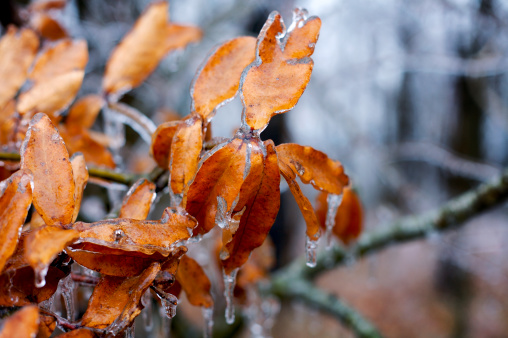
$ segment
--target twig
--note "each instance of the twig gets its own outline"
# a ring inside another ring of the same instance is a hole
[[[140,135],[143,140],[149,144],[151,143],[151,137],[157,128],[155,124],[145,115],[136,109],[128,105],[119,102],[115,103],[113,102],[108,103],[108,108],[109,108],[127,119],[133,123],[128,124]]]
[[[71,273],[71,277],[74,282],[76,282],[81,285],[92,286],[96,286],[99,282],[100,278],[98,277],[80,274],[75,273]]]
[[[269,291],[280,298],[285,299],[298,299],[303,301],[309,305],[317,308],[332,315],[341,321],[345,326],[349,328],[359,337],[382,337],[381,333],[368,321],[358,312],[333,295],[326,292],[316,287],[308,281],[300,279],[296,280],[290,280],[278,279],[276,282],[272,283]]]

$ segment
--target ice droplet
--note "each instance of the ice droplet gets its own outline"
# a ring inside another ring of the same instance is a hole
[[[176,314],[176,310],[178,303],[178,298],[175,296],[169,293],[158,293],[158,295],[161,301],[165,316],[170,319],[174,317]]]
[[[203,306],[202,311],[202,312],[204,320],[204,326],[203,337],[206,338],[210,338],[212,337],[214,321],[213,320],[213,307],[208,308],[204,307]]]
[[[229,223],[229,219],[227,211],[227,203],[225,199],[221,196],[217,196],[217,208],[215,220],[216,225],[223,229],[228,227]]]
[[[115,240],[114,238],[115,243],[118,243],[122,238],[126,236],[123,230],[119,229],[118,229],[114,231]]]
[[[233,294],[236,282],[237,273],[239,269],[238,268],[231,271],[229,275],[223,272],[224,284],[225,289],[224,290],[224,294],[226,302],[225,317],[227,324],[231,324],[235,321],[235,316],[233,300]]]
[[[41,288],[45,286],[46,282],[46,280],[45,280],[48,270],[48,266],[46,266],[42,268],[39,267],[34,270],[35,276],[35,284],[36,288]]]
[[[59,285],[66,309],[67,313],[67,317],[70,321],[74,320],[75,311],[74,292],[75,284],[70,274],[63,279],[59,281]]]
[[[306,246],[305,250],[306,258],[306,265],[309,267],[314,267],[316,266],[317,246],[318,240],[314,240],[310,239],[307,235],[306,240]]]
[[[326,231],[325,235],[326,243],[326,248],[331,250],[332,244],[332,232],[335,225],[335,221],[337,212],[340,205],[342,201],[342,194],[338,195],[333,194],[329,194],[327,198],[327,203],[328,207],[327,211],[325,225],[326,223]]]
[[[153,328],[153,312],[151,300],[151,295],[149,290],[148,289],[142,297],[141,301],[144,307],[142,311],[142,315],[144,326],[145,331],[147,332],[151,332]]]

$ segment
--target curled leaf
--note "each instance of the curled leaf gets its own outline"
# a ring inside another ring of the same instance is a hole
[[[38,331],[39,323],[39,313],[38,309],[36,305],[29,305],[24,307],[20,310],[15,313],[11,316],[7,318],[0,333],[0,338],[15,338],[34,337]]]
[[[299,176],[303,183],[307,184],[311,183],[314,188],[335,194],[341,194],[343,188],[349,184],[349,179],[344,170],[340,162],[330,159],[326,154],[311,147],[288,143],[278,145],[276,149],[279,159],[279,163],[283,163],[290,168],[293,172]]]
[[[280,14],[276,12],[272,12],[260,33],[258,39],[256,53],[256,61],[243,72],[241,90],[244,108],[244,120],[253,130],[263,129],[273,115],[286,112],[294,107],[303,93],[310,78],[313,66],[311,56],[318,38],[321,21],[316,17],[306,18],[306,12],[297,9],[294,13],[293,23],[290,28],[286,30]]]
[[[32,191],[30,185],[33,179],[31,174],[25,170],[20,170],[4,181],[0,182],[0,272],[2,271],[6,263],[16,250],[21,229],[26,217],[32,201]]]
[[[146,219],[149,213],[151,206],[156,195],[155,192],[155,184],[143,178],[141,178],[131,187],[124,198],[119,214],[119,218],[128,218],[138,220],[142,220]]]
[[[71,159],[71,164],[73,175],[74,183],[75,187],[74,196],[75,205],[73,213],[72,222],[75,222],[78,216],[80,208],[84,190],[88,181],[89,177],[88,171],[83,154],[79,153],[75,153]]]
[[[195,306],[199,306],[207,308],[213,307],[213,299],[210,293],[211,289],[211,285],[210,281],[199,264],[193,259],[184,254],[180,261],[176,275],[176,279],[184,290],[190,303]]]
[[[168,3],[160,1],[150,5],[136,22],[132,29],[115,49],[107,62],[103,84],[103,88],[106,93],[118,96],[141,84],[153,71],[166,53],[174,49],[185,47],[188,43],[198,41],[201,37],[201,32],[198,28],[176,25],[168,23]]]
[[[173,137],[177,130],[180,124],[180,121],[170,121],[162,124],[158,127],[152,136],[151,148],[150,149],[152,155],[154,159],[161,168],[167,169],[169,166],[169,160],[171,148]]]
[[[30,170],[33,174],[34,179],[33,198],[33,202],[34,206],[47,224],[50,225],[62,226],[71,223],[75,206],[74,195],[75,187],[71,163],[69,160],[69,156],[62,139],[48,117],[40,112],[31,120],[29,129],[21,149],[21,168]]]
[[[215,110],[236,96],[239,87],[240,77],[244,68],[255,60],[255,54],[256,38],[246,36],[233,39],[224,43],[214,50],[197,73],[191,86],[192,106],[191,110],[200,115],[203,120],[207,122],[213,117]]]
[[[0,77],[2,81],[0,85],[0,107],[3,107],[8,101],[14,97],[19,89],[25,81],[27,76],[28,70],[34,59],[39,45],[39,41],[35,33],[29,29],[21,29],[19,30],[10,25],[5,35],[0,40]]]

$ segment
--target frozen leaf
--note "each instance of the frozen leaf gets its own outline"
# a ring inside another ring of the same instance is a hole
[[[84,70],[88,60],[88,52],[86,40],[72,40],[66,39],[46,49],[38,56],[28,78],[36,84],[47,81],[57,76],[71,72],[75,70]]]
[[[21,169],[28,169],[32,172],[34,177],[33,200],[34,206],[47,224],[50,225],[62,226],[71,223],[75,206],[74,197],[75,186],[71,164],[69,160],[69,156],[62,139],[48,117],[46,115],[39,113],[31,120],[29,129],[21,149]]]
[[[277,145],[276,150],[278,155],[279,163],[283,163],[290,168],[293,172],[299,176],[303,183],[307,184],[311,183],[314,188],[338,195],[342,193],[343,187],[347,186],[349,182],[349,178],[344,172],[344,170],[340,162],[330,159],[326,154],[311,147],[288,143]]]
[[[12,256],[16,249],[21,230],[32,201],[32,191],[30,185],[32,180],[32,176],[27,170],[20,170],[4,181],[0,182],[0,271],[2,271],[8,259]]]
[[[40,314],[39,320],[40,320],[39,326],[36,338],[49,338],[52,334],[54,331],[56,327],[56,319],[52,316],[47,315],[43,314]]]
[[[84,70],[73,70],[66,73],[61,74],[43,82],[39,82],[27,91],[20,95],[17,107],[18,113],[25,114],[32,111],[41,112],[53,116],[58,116],[73,100],[81,86],[84,75]]]
[[[244,109],[244,120],[253,130],[263,129],[273,115],[286,112],[294,107],[303,93],[310,78],[313,66],[313,62],[310,57],[314,50],[314,46],[318,38],[321,22],[319,18],[313,17],[306,19],[304,13],[300,10],[296,10],[294,14],[294,21],[290,28],[286,30],[280,14],[276,12],[272,12],[260,33],[258,37],[256,61],[243,72],[241,88]]]
[[[28,305],[16,312],[11,316],[7,318],[0,332],[0,338],[17,338],[34,337],[37,333],[39,325],[39,313],[38,309],[36,305]]]
[[[226,274],[230,274],[232,270],[241,267],[247,260],[252,250],[262,245],[266,237],[274,222],[280,207],[280,176],[275,147],[272,141],[265,141],[266,156],[256,167],[251,161],[251,170],[245,182],[249,182],[249,176],[259,174],[259,178],[255,179],[255,190],[248,194],[248,199],[245,203],[246,208],[241,217],[238,230],[232,236],[232,240],[228,243],[224,243],[228,256],[221,261]],[[241,201],[244,188],[242,185],[242,191],[239,196]],[[240,202],[237,204],[244,204]]]
[[[75,153],[71,159],[71,164],[73,175],[74,183],[75,187],[74,196],[75,205],[73,213],[72,222],[75,222],[78,216],[80,208],[84,190],[88,181],[89,177],[88,170],[86,166],[85,159],[82,153]]]
[[[195,306],[199,306],[209,308],[213,306],[213,299],[210,293],[211,287],[210,281],[199,264],[194,260],[186,255],[183,255],[180,261],[176,275],[176,279],[180,284],[185,292],[190,303]]]
[[[107,62],[103,84],[103,88],[106,93],[118,96],[141,84],[153,71],[166,53],[174,49],[185,47],[188,43],[198,41],[201,37],[201,31],[195,27],[175,25],[168,22],[168,3],[162,1],[151,4],[137,21],[132,29],[115,49]]]
[[[21,29],[19,30],[10,25],[5,35],[0,40],[0,77],[2,80],[0,87],[0,107],[3,107],[8,101],[14,97],[19,89],[25,81],[27,76],[28,70],[34,59],[39,45],[39,41],[35,33],[29,29]]]
[[[40,34],[44,38],[48,40],[53,41],[66,38],[68,35],[67,31],[63,28],[61,24],[50,15],[44,12],[32,14],[30,18],[30,26]]]
[[[78,238],[79,238],[79,232],[72,229],[66,230],[52,226],[43,226],[31,232],[24,242],[26,260],[34,270],[36,278],[40,277],[57,256],[60,253],[70,244]]]
[[[29,11],[36,12],[40,11],[42,12],[51,10],[56,9],[63,9],[65,6],[67,2],[66,0],[38,0],[32,2],[29,7]]]
[[[141,178],[130,188],[123,200],[119,214],[119,218],[128,218],[138,220],[143,220],[147,218],[153,201],[155,197],[155,184],[143,178]]]
[[[99,336],[92,331],[86,328],[82,328],[74,330],[73,330],[58,336],[60,338],[98,338]]]
[[[170,188],[173,194],[180,194],[184,193],[187,186],[196,173],[199,161],[199,157],[202,147],[202,122],[199,117],[193,116],[181,122],[175,132],[171,146],[170,159]]]
[[[246,36],[230,40],[224,43],[214,50],[197,73],[191,86],[192,104],[191,110],[201,116],[204,121],[208,122],[213,117],[216,109],[231,100],[237,93],[242,72],[245,67],[255,60],[255,56],[256,38]]]
[[[167,169],[169,166],[169,159],[172,141],[174,135],[180,124],[180,121],[170,121],[162,124],[158,127],[152,136],[151,148],[150,149],[152,155],[154,159],[161,168]]]
[[[88,129],[92,127],[95,121],[97,116],[104,104],[104,100],[101,96],[92,94],[81,98],[74,103],[70,109],[65,121],[66,128],[73,132],[77,130]]]
[[[362,221],[363,215],[361,203],[358,197],[352,188],[348,186],[344,188],[342,201],[335,216],[335,225],[333,228],[333,234],[340,239],[346,244],[348,244],[357,238],[360,234],[362,230]],[[328,208],[327,201],[327,193],[323,192],[318,195],[316,213],[322,227],[325,228],[326,214]]]
[[[73,132],[66,129],[63,125],[59,125],[59,130],[61,135],[70,154],[74,154],[78,152],[82,153],[87,163],[114,169],[116,167],[113,156],[109,150],[102,144],[93,139],[88,131],[82,128],[79,132]]]
[[[83,316],[81,324],[90,328],[105,329],[106,331],[115,335],[130,325],[143,308],[141,300],[142,297],[155,278],[160,269],[160,263],[153,263],[138,276],[125,278],[123,277],[103,276],[98,284],[95,288],[89,302],[87,310]]]
[[[234,139],[225,145],[220,145],[215,148],[209,153],[209,157],[204,158],[194,179],[190,186],[187,195],[186,210],[198,220],[198,225],[194,230],[195,235],[205,234],[215,226],[216,222],[216,217],[224,216],[233,211],[243,182],[246,165],[247,145],[243,140],[238,139]],[[224,201],[221,206],[218,200]]]

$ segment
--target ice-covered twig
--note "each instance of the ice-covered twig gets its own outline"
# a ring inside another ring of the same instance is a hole
[[[148,117],[136,109],[128,105],[119,102],[115,103],[110,102],[108,105],[109,108],[122,116],[122,121],[130,126],[149,144],[151,143],[151,136],[155,131],[157,127]]]

